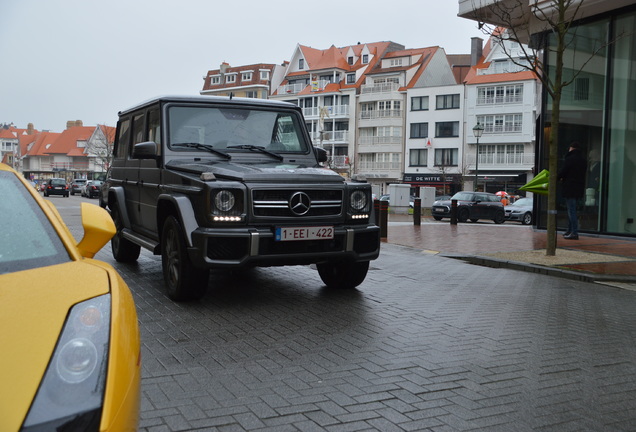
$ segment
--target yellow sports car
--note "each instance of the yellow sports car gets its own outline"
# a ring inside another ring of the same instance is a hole
[[[114,236],[115,228],[110,215],[97,205],[83,203],[81,208],[84,237],[77,243],[54,206],[38,194],[21,175],[6,165],[0,164],[0,329],[0,431],[133,431],[137,428],[140,403],[140,339],[136,311],[131,292],[119,274],[109,265],[91,258]]]

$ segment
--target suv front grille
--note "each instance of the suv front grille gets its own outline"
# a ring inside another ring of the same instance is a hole
[[[255,216],[276,217],[304,217],[327,216],[333,216],[341,214],[342,210],[342,203],[343,191],[339,189],[266,189],[264,190],[253,190],[253,213]],[[303,198],[308,198],[310,203],[306,212],[299,210],[293,211],[291,202],[293,197],[300,198],[298,194],[303,195]]]

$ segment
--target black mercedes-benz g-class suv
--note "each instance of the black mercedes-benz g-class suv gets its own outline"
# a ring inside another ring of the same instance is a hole
[[[135,262],[143,247],[162,257],[163,274],[169,297],[175,300],[197,299],[204,295],[208,285],[209,269],[315,264],[321,279],[328,287],[351,288],[358,286],[366,276],[370,261],[379,256],[380,232],[375,224],[370,184],[363,181],[349,181],[319,164],[326,161],[326,151],[312,146],[300,109],[292,104],[266,100],[203,96],[155,98],[119,113],[107,201],[118,232],[111,241],[113,257],[120,262]]]

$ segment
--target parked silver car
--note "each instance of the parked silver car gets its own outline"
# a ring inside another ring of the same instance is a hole
[[[520,198],[512,204],[505,207],[505,216],[507,221],[518,221],[525,225],[530,225],[533,220],[533,198]]]

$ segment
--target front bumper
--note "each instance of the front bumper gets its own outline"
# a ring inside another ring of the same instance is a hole
[[[221,229],[199,228],[192,233],[192,247],[189,251],[190,258],[197,267],[206,268],[257,266],[302,265],[338,260],[367,261],[375,259],[379,256],[380,242],[380,228],[374,225],[365,225],[361,226],[336,226],[333,240],[276,241],[273,230],[269,228],[245,227],[246,228]]]

